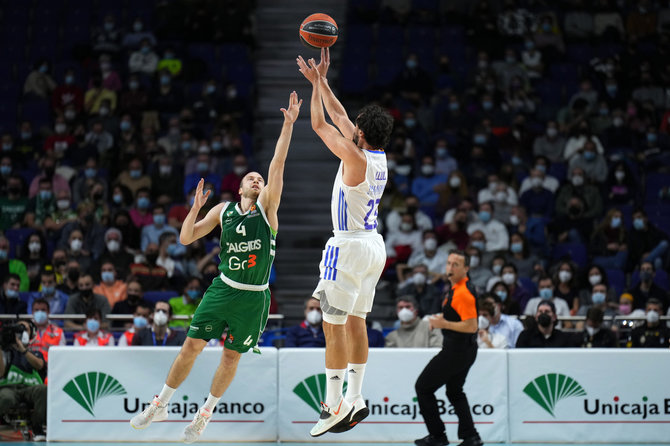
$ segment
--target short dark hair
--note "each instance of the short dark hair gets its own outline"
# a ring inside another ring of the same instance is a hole
[[[20,282],[21,280],[20,276],[18,274],[12,273],[8,273],[3,282],[3,284],[5,284],[9,282],[12,279],[16,280]]]
[[[586,317],[587,320],[592,320],[590,321],[602,323],[603,322],[604,314],[602,310],[598,308],[594,307],[590,307],[587,312]]]
[[[366,142],[374,148],[382,148],[388,145],[393,127],[393,119],[389,113],[381,107],[377,105],[372,104],[364,107],[360,112],[356,119],[356,124],[363,133]]]
[[[481,314],[481,310],[488,312],[492,317],[495,313],[495,308],[493,304],[489,301],[487,301],[484,299],[480,299],[480,302],[478,302],[478,306]]]
[[[92,307],[88,309],[85,314],[86,318],[88,318],[96,316],[100,319],[102,319],[102,315],[100,310],[98,308]]]
[[[396,305],[402,301],[407,302],[413,305],[416,310],[418,310],[419,306],[418,302],[414,296],[412,295],[406,294],[408,295],[402,295],[396,298],[396,302],[395,300]]]
[[[31,310],[33,310],[36,304],[44,304],[47,306],[47,310],[50,311],[50,306],[49,302],[46,299],[40,298],[36,299],[35,299],[32,304]]]
[[[541,300],[538,304],[537,308],[539,309],[540,306],[549,306],[554,314],[556,314],[556,309],[555,305],[552,301],[548,299]]]
[[[457,249],[453,249],[449,251],[449,255],[453,255],[452,254],[460,256],[464,258],[464,265],[468,267],[470,266],[470,257],[465,251]]]
[[[170,304],[167,300],[159,300],[155,302],[154,307],[154,311],[156,311],[156,305],[159,303],[163,303],[167,304],[168,308],[168,316],[172,318],[173,312],[172,308]]]

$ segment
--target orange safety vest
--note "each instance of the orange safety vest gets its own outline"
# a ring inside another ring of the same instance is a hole
[[[56,346],[60,345],[61,340],[64,335],[63,331],[60,327],[50,324],[45,329],[43,334],[40,334],[39,330],[37,331],[34,342],[30,346],[37,348],[42,353],[44,360],[48,362],[48,351],[51,346]]]
[[[85,338],[87,331],[81,331],[75,335],[74,341],[80,343],[78,344],[82,346],[86,346],[89,340],[87,336]],[[112,336],[111,333],[106,333],[101,337],[97,336],[98,346],[104,346],[108,345],[110,340]]]
[[[128,347],[132,345],[132,341],[135,334],[135,332],[134,331],[126,330],[123,335],[125,336],[127,343]]]

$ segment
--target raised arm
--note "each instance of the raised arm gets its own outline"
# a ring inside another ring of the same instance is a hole
[[[320,75],[316,67],[314,59],[309,59],[310,68],[300,55],[297,60],[300,72],[312,83],[313,89],[310,107],[312,128],[323,141],[332,153],[333,153],[345,163],[345,169],[350,171],[355,170],[357,166],[361,172],[349,172],[356,177],[364,176],[365,166],[365,157],[361,151],[351,139],[347,139],[333,126],[326,122],[322,102],[320,84]],[[345,171],[345,178],[348,174]]]
[[[183,223],[180,234],[180,241],[182,245],[187,245],[211,232],[219,223],[219,217],[221,210],[225,203],[221,203],[212,208],[203,219],[196,223],[196,219],[202,207],[211,193],[210,189],[203,195],[204,179],[201,178],[196,189],[193,206],[192,206]]]
[[[258,199],[264,208],[270,224],[273,229],[277,230],[278,226],[277,212],[281,198],[283,186],[283,178],[284,168],[292,135],[293,125],[297,118],[302,104],[302,100],[298,100],[297,92],[293,91],[290,95],[288,108],[281,110],[284,115],[284,121],[281,132],[276,145],[274,154],[269,166],[267,185],[262,191]]]
[[[329,48],[321,48],[321,59],[319,63],[316,67],[321,76],[319,86],[321,90],[322,100],[329,116],[345,138],[350,139],[353,137],[355,126],[350,120],[345,109],[329,87],[327,77],[327,73],[330,63]]]

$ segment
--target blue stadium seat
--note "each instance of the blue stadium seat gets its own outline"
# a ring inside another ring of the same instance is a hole
[[[555,81],[559,83],[564,84],[569,81],[576,82],[579,77],[579,69],[577,65],[572,63],[555,63],[550,66],[549,70],[550,78]]]
[[[355,48],[366,48],[369,50],[373,43],[374,39],[373,28],[367,25],[348,25],[344,31],[343,29],[342,35],[348,47]]]
[[[341,68],[340,75],[340,86],[343,94],[355,94],[364,93],[368,88],[370,84],[369,75],[369,70],[367,64],[351,64]]]
[[[224,62],[229,63],[232,61],[234,63],[247,63],[251,61],[249,50],[247,46],[243,44],[231,43],[221,45],[220,50],[220,57]]]
[[[608,282],[610,287],[613,288],[617,297],[621,295],[626,288],[625,283],[625,276],[624,272],[618,269],[609,269],[605,271],[606,273]]]
[[[402,65],[395,63],[397,64],[378,64],[377,71],[377,75],[375,81],[374,80],[375,85],[386,86],[390,85],[394,80],[398,74],[402,71]]]
[[[559,182],[559,183],[563,183],[567,175],[567,163],[554,163],[550,165],[548,170],[548,174],[555,177]]]
[[[404,28],[400,26],[394,25],[380,25],[378,32],[377,43],[378,41],[378,49],[385,47],[401,47],[404,43]]]
[[[580,243],[560,243],[555,246],[551,257],[555,260],[562,260],[565,258],[574,262],[581,268],[586,267],[588,258],[585,245]]]
[[[412,0],[412,10],[421,10],[429,12],[436,14],[438,13],[439,0]]]
[[[167,301],[172,298],[181,295],[176,291],[167,290],[169,291],[148,291],[144,292],[143,297],[146,300],[154,303],[160,300],[164,300]]]
[[[49,126],[51,122],[51,117],[49,105],[49,102],[41,99],[36,99],[29,98],[23,100],[21,107],[21,117],[26,120],[30,120],[35,128],[40,128],[43,126]]]
[[[19,251],[23,246],[26,240],[29,236],[35,232],[35,230],[31,228],[17,228],[15,229],[8,229],[3,233],[9,241],[10,245],[9,257],[14,258],[19,256]]]
[[[529,278],[527,277],[519,277],[518,279],[524,289],[529,293],[531,297],[535,297],[538,296],[538,292],[536,284]]]
[[[586,44],[572,44],[567,46],[566,51],[567,58],[571,61],[577,63],[581,65],[588,65],[593,57],[593,49],[590,45]]]
[[[659,197],[658,193],[663,187],[667,187],[670,183],[670,174],[656,173],[649,173],[646,175],[645,190],[645,201],[648,203],[653,203],[657,202]]]
[[[464,46],[466,36],[465,33],[465,28],[462,26],[455,26],[451,25],[440,28],[439,33],[438,41],[443,48],[458,46],[460,47]]]
[[[544,80],[539,82],[535,87],[535,90],[539,97],[543,105],[549,105],[558,106],[562,103],[563,95],[561,86],[557,83],[548,80]]]
[[[428,26],[411,26],[408,30],[408,37],[407,42],[410,48],[431,47],[435,47],[436,36],[436,32],[434,27]]]
[[[654,283],[663,289],[667,291],[669,290],[668,274],[662,269],[657,269],[655,273]],[[636,270],[632,273],[630,287],[633,288],[640,282],[639,274],[639,270]]]

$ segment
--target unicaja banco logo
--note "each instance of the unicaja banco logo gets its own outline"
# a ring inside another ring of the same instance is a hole
[[[116,379],[111,376],[101,372],[88,372],[77,376],[71,380],[64,386],[63,391],[93,416],[95,416],[94,411],[95,405],[98,400],[105,397],[116,395],[126,395],[127,393],[125,389]]]
[[[556,405],[560,400],[571,397],[585,396],[586,392],[578,382],[571,377],[561,374],[552,373],[537,377],[532,381],[527,384],[523,390],[529,397],[552,416],[555,417],[554,410]]]
[[[320,403],[326,399],[326,395],[327,381],[326,374],[317,374],[306,378],[294,387],[293,392],[319,414],[321,411]],[[343,388],[343,393],[346,391],[347,383],[344,381]],[[342,377],[335,377],[333,378],[344,379],[343,375]]]

